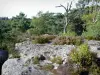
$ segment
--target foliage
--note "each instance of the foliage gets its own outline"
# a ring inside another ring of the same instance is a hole
[[[92,57],[93,59],[92,54],[89,50],[88,46],[86,44],[82,44],[82,46],[81,44],[77,50],[73,50],[71,54],[70,54],[72,61],[73,61],[81,65],[82,66],[90,66],[92,62]],[[85,62],[84,63],[84,61],[85,61]]]
[[[43,44],[47,43],[51,43],[53,39],[54,39],[58,36],[54,35],[51,35],[45,34],[44,35],[36,36],[34,37],[33,42],[34,43]]]
[[[17,14],[17,16],[12,18],[11,21],[11,26],[16,29],[21,30],[19,31],[24,32],[30,28],[30,19],[26,18],[26,15],[24,13],[20,12],[18,16]]]
[[[88,37],[92,37],[98,39],[99,39],[100,33],[99,35],[100,31],[100,18],[99,20],[100,13],[97,18],[97,22],[94,22],[96,23],[87,27],[87,32],[83,33],[83,36]]]
[[[63,27],[62,29],[63,22],[63,18],[62,14],[59,14],[59,13],[55,15],[54,13],[48,13],[50,12],[42,13],[42,12],[37,14],[39,15],[37,17],[33,17],[31,24],[31,29],[32,27],[31,31],[33,32],[30,32],[36,35],[47,34],[57,34],[62,31]]]
[[[36,56],[31,60],[33,60],[33,64],[39,64],[39,58],[40,57]]]
[[[84,44],[80,45],[77,49],[72,50],[69,56],[69,60],[71,64],[75,66],[74,64],[78,64],[76,65],[76,69],[73,67],[72,66],[73,72],[80,73],[82,71],[84,71],[84,68],[87,72],[88,70],[90,74],[93,75],[99,75],[100,73],[100,68],[97,64],[96,62],[97,54],[96,53],[92,53],[89,49],[88,45]],[[75,72],[75,70],[76,70],[76,71]]]
[[[81,37],[69,37],[63,36],[59,36],[55,38],[52,42],[53,44],[58,45],[65,45],[63,44],[72,45],[70,44],[75,45],[79,45],[83,43],[83,38]]]
[[[85,31],[84,21],[79,17],[75,17],[77,18],[74,18],[73,23],[72,23],[74,26],[72,30],[73,31],[77,34],[76,35],[80,36],[81,34],[82,36],[83,31]]]
[[[49,43],[50,42],[48,38],[43,37],[39,36],[37,36],[34,41],[36,43],[42,44]]]
[[[58,57],[53,57],[55,58],[51,59],[52,63],[62,64],[62,58],[60,56],[56,56]]]
[[[48,40],[52,40],[56,38],[57,36],[58,35],[53,35],[43,34],[45,35],[41,35],[41,37],[48,38]]]
[[[68,15],[70,21],[69,22],[68,28],[67,29],[68,33],[66,34],[71,33],[75,33],[72,35],[77,36],[81,36],[84,31],[86,31],[85,21],[81,18],[80,13],[79,14],[78,9],[74,9],[69,13],[69,17]]]
[[[65,33],[60,33],[61,36],[68,36],[72,37],[76,36],[76,33],[74,31],[68,30],[67,33],[63,34]],[[69,26],[68,27],[69,29]]]
[[[93,75],[99,75],[100,73],[100,67],[98,67],[94,62],[90,69],[90,74]]]
[[[97,13],[89,13],[91,14],[86,14],[82,16],[82,18],[85,22],[87,25],[93,25],[94,24],[93,20],[96,16]]]

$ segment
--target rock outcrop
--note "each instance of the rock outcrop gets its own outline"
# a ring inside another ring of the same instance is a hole
[[[97,57],[100,58],[100,41],[91,40],[87,42],[89,43],[88,44],[89,46],[91,51],[95,53],[97,53]]]
[[[32,44],[32,42],[26,41],[22,43],[17,43],[16,46],[15,50],[16,50],[20,53],[21,57],[23,57],[28,58],[26,57],[30,58],[36,56],[43,55],[47,58],[49,58],[53,56],[61,56],[63,59],[66,58],[70,51],[74,48],[76,47],[73,45],[56,45],[42,44]]]
[[[48,64],[51,64],[55,67],[53,68],[58,70],[57,71],[61,72],[57,75],[62,75],[66,72],[63,72],[68,68],[63,67],[65,66],[61,67],[60,68],[59,64],[55,63],[53,63],[49,60],[54,57],[59,56],[61,57],[63,61],[63,66],[67,61],[67,59],[68,55],[73,48],[75,48],[75,46],[73,45],[58,45],[42,44],[32,44],[32,42],[28,41],[24,41],[26,42],[18,43],[16,44],[15,49],[18,53],[19,51],[19,53],[21,57],[19,58],[8,59],[5,63],[2,68],[2,75],[53,75],[53,73],[46,71],[41,69],[40,66],[44,66]],[[100,41],[89,41],[87,42],[89,46],[91,51],[94,52],[95,52],[99,55],[97,56],[100,57]],[[41,62],[40,61],[38,65],[34,64],[33,65],[33,61],[32,59],[36,56],[40,57],[39,59]]]
[[[27,65],[29,66],[23,65],[26,63],[22,60],[25,60],[21,58],[22,59],[8,59],[5,63],[2,68],[2,75],[54,75],[52,73],[47,71],[41,70],[38,68],[39,67],[33,64]]]
[[[56,65],[55,65],[50,61],[47,59],[53,58],[55,56],[59,56],[63,59],[67,58],[67,56],[72,49],[75,48],[73,45],[57,45],[41,44],[32,44],[32,42],[28,41],[24,41],[26,42],[18,43],[16,44],[15,49],[18,53],[19,51],[19,53],[21,57],[19,58],[8,59],[5,63],[2,68],[2,75],[53,75],[52,73],[44,70],[41,70],[40,67],[34,64],[33,63],[32,57],[33,59],[35,56],[39,56],[43,55],[44,56],[46,60],[42,60],[44,61],[39,63],[41,64],[38,64],[44,66],[46,64],[53,64],[56,68]]]

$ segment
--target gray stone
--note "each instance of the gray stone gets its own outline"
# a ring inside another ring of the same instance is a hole
[[[2,68],[2,75],[52,75],[52,73],[47,71],[40,70],[40,67],[37,65],[33,64],[33,60],[32,59],[33,57],[42,55],[46,57],[46,60],[45,60],[41,62],[40,60],[40,65],[42,65],[42,66],[46,64],[53,64],[51,63],[53,62],[49,61],[52,57],[57,56],[59,56],[63,59],[67,58],[69,56],[67,56],[74,47],[75,49],[75,46],[73,45],[58,45],[42,44],[43,45],[39,44],[31,44],[33,43],[29,41],[25,41],[21,43],[17,43],[15,46],[15,50],[18,51],[21,57],[18,59],[12,58],[14,59],[8,59],[4,64]],[[55,67],[57,67],[56,64]]]
[[[56,45],[42,44],[43,45],[39,44],[32,44],[32,43],[28,41],[26,42],[27,41],[23,42],[21,45],[21,43],[17,43],[15,47],[17,47],[15,49],[20,53],[21,57],[26,57],[24,58],[29,57],[30,57],[30,58],[34,56],[38,56],[43,55],[47,57],[45,58],[48,58],[52,56],[61,56],[62,58],[66,58],[70,51],[74,48],[76,47],[73,45]]]
[[[4,64],[2,68],[2,75],[52,75],[52,73],[47,71],[40,70],[39,68],[31,64],[30,66],[24,66],[24,62],[23,59],[18,60],[20,59],[8,59]]]
[[[90,45],[95,46],[100,46],[100,41],[91,40],[87,42],[89,46]]]

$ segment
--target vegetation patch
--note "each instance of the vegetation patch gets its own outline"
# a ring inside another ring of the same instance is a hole
[[[93,75],[99,75],[100,71],[100,69],[99,71],[100,67],[99,67],[96,62],[97,56],[97,54],[95,53],[90,52],[88,45],[84,44],[80,45],[77,49],[72,50],[69,56],[69,60],[71,63],[72,64],[75,66],[72,67],[73,71],[74,72],[78,74],[79,74],[83,71],[86,71]],[[77,65],[75,65],[76,63]],[[74,67],[76,66],[76,68]],[[95,68],[94,69],[94,67],[95,67]]]
[[[54,41],[53,39],[52,43],[55,45],[65,45],[63,44],[70,45],[79,45],[83,43],[83,38],[81,37],[70,37],[62,36],[58,36],[60,37],[56,37]]]
[[[36,36],[33,41],[33,43],[43,44],[47,43],[51,43],[51,42],[55,37],[56,39],[56,35],[50,35],[46,34],[44,35]]]
[[[48,65],[44,65],[42,68],[42,69],[51,71],[54,67],[52,64],[46,64]]]
[[[36,57],[32,58],[33,62],[33,64],[39,64],[39,57],[38,56],[34,56]]]
[[[55,57],[52,59],[51,60],[52,63],[62,64],[62,58],[60,56],[56,56],[58,57]]]

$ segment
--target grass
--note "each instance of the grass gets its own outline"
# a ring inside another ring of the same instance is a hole
[[[52,63],[62,64],[62,58],[60,56],[56,56],[58,57],[55,57],[52,59],[51,60]]]
[[[39,57],[37,56],[33,58],[32,57],[33,63],[34,64],[39,64]]]

